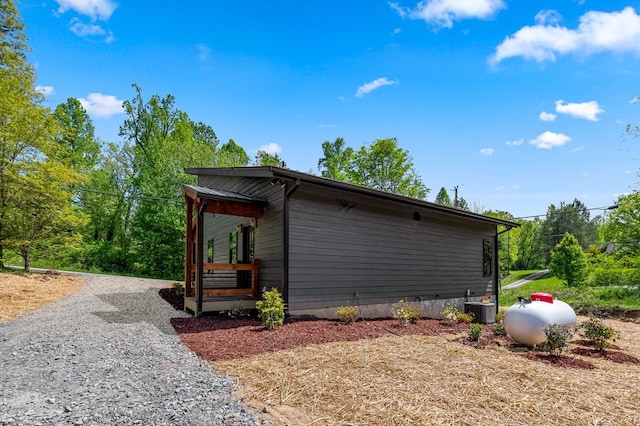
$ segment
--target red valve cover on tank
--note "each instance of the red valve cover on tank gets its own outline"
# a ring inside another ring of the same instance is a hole
[[[533,293],[531,296],[531,301],[541,301],[549,303],[553,303],[553,297],[550,293],[536,292],[538,293]]]

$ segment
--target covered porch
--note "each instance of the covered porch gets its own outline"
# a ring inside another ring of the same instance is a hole
[[[255,307],[255,302],[259,297],[259,284],[260,260],[253,257],[252,247],[255,227],[259,218],[266,212],[267,202],[241,194],[191,185],[183,185],[186,208],[186,216],[184,306],[198,318],[202,313],[235,309],[251,309]],[[227,262],[215,261],[213,254],[213,239],[207,240],[205,233],[205,215],[222,215],[240,219],[240,224],[231,226],[228,222],[224,231],[229,233],[229,246]]]

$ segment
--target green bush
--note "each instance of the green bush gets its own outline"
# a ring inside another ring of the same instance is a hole
[[[473,313],[467,313],[459,312],[457,315],[457,322],[460,323],[468,323],[466,324],[473,322],[474,318],[474,317]]]
[[[504,325],[500,323],[496,323],[498,324],[493,325],[492,330],[494,335],[497,336],[506,336],[507,334],[506,329]]]
[[[452,325],[456,323],[460,314],[460,312],[456,306],[454,305],[449,304],[444,307],[442,314],[443,320],[444,323],[448,325]]]
[[[276,288],[272,288],[272,289],[263,293],[262,300],[256,302],[256,308],[258,312],[258,315],[266,329],[273,329],[278,326],[281,326],[284,322],[284,317],[285,305],[280,294]]]
[[[412,306],[407,302],[403,299],[397,303],[392,305],[392,314],[394,318],[396,318],[401,326],[405,326],[413,323],[417,323],[421,316],[420,310]]]
[[[581,331],[581,335],[591,341],[594,347],[602,351],[606,350],[610,345],[609,340],[614,340],[619,337],[619,333],[611,327],[606,325],[602,320],[595,318],[591,318],[577,326]]]
[[[468,339],[472,341],[478,341],[482,335],[483,327],[482,325],[477,323],[473,323],[470,327],[469,332]]]
[[[178,296],[183,296],[184,294],[184,283],[178,282],[174,282],[172,286],[174,293]]]
[[[345,324],[351,324],[355,323],[359,314],[359,308],[351,305],[341,306],[337,308],[337,316],[339,321]]]
[[[556,324],[552,324],[544,328],[545,335],[547,339],[543,347],[546,350],[552,355],[556,356],[561,354],[564,348],[568,346],[567,342],[572,337],[572,333],[566,325]]]

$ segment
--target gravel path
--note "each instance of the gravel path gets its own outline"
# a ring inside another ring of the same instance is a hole
[[[35,312],[0,325],[0,425],[255,425],[260,423],[254,415],[244,410],[232,395],[234,384],[230,379],[217,373],[210,364],[199,359],[180,342],[169,322],[170,317],[187,315],[176,311],[158,295],[158,290],[167,285],[164,281],[88,274],[76,274],[87,282],[87,287],[78,293]]]

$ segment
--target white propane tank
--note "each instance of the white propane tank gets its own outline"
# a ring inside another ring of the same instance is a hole
[[[535,293],[531,295],[531,301],[524,299],[516,303],[509,308],[505,314],[503,322],[508,335],[515,341],[526,346],[531,346],[540,344],[546,341],[546,336],[544,330],[547,326],[554,324],[565,325],[569,327],[575,326],[576,322],[576,314],[569,304],[553,298],[551,294],[545,293]]]

